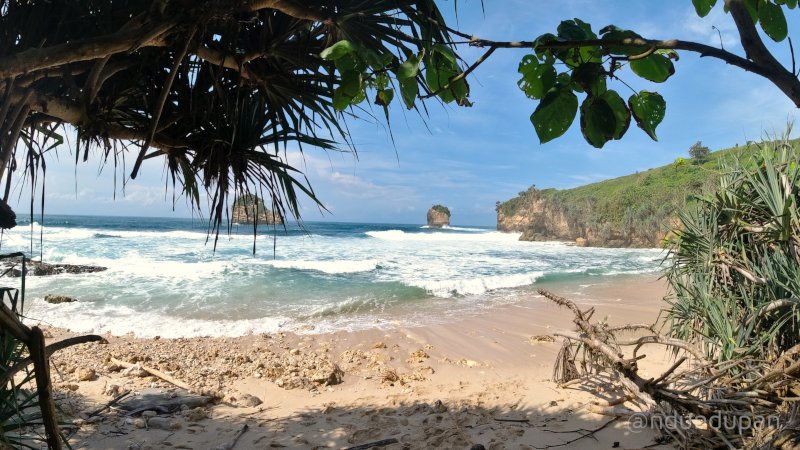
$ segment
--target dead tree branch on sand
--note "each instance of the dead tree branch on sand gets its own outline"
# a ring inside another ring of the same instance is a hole
[[[757,360],[744,356],[723,362],[708,362],[693,344],[653,333],[655,327],[635,326],[636,331],[646,330],[654,334],[634,339],[618,339],[619,331],[631,331],[631,327],[611,327],[604,323],[590,323],[594,309],[582,310],[574,302],[544,290],[538,290],[545,298],[572,311],[577,330],[554,334],[566,338],[554,368],[554,381],[563,384],[583,380],[599,380],[612,384],[624,401],[610,401],[595,410],[610,411],[611,415],[627,415],[619,411],[636,411],[630,418],[632,426],[647,426],[672,439],[679,447],[687,449],[724,448],[740,448],[763,449],[792,445],[800,427],[800,411],[794,404],[800,390],[800,346],[789,349],[775,362]],[[645,344],[660,344],[675,350],[682,355],[658,377],[643,377],[639,372],[639,362],[647,356],[635,354]],[[623,349],[635,347],[633,352]]]

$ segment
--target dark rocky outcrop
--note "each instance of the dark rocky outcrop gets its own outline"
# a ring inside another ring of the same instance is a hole
[[[9,229],[14,227],[17,225],[16,220],[16,214],[9,206],[6,202],[0,199],[0,228],[5,229]]]
[[[59,264],[51,264],[35,261],[26,261],[26,276],[44,276],[68,273],[72,274],[93,273],[107,270],[106,267],[87,265]],[[0,267],[0,272],[4,272],[9,269],[11,269],[6,275],[13,277],[17,277],[21,276],[21,265],[17,264],[12,267],[12,264],[6,263]]]
[[[60,295],[49,294],[45,295],[44,299],[46,302],[54,304],[69,303],[77,301],[77,299],[68,296]]]
[[[435,205],[429,209],[427,213],[427,225],[430,227],[434,227],[438,228],[450,225],[450,212],[448,208],[444,206],[440,205]]]

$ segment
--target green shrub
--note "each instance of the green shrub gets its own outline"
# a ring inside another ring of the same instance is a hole
[[[695,205],[680,213],[680,224],[675,231],[666,277],[671,288],[670,305],[666,312],[671,336],[701,344],[710,360],[725,361],[744,356],[765,359],[772,358],[800,342],[800,217],[800,175],[797,143],[785,139],[762,144],[759,153],[747,159],[736,158],[726,165],[713,193],[700,197]]]

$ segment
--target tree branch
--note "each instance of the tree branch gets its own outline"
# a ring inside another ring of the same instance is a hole
[[[44,69],[61,66],[70,63],[93,60],[120,53],[126,52],[133,49],[137,46],[165,46],[164,40],[158,38],[139,43],[137,39],[155,29],[161,29],[164,24],[157,24],[150,28],[135,28],[117,32],[111,35],[104,35],[51,46],[43,48],[33,48],[12,54],[0,59],[0,79],[9,78]]]
[[[497,50],[497,47],[490,47],[489,50],[480,57],[469,67],[461,73],[449,79],[446,85],[441,87],[437,90],[426,95],[420,96],[420,99],[425,99],[433,97],[451,88],[453,84],[460,80],[465,78],[486,60]]]
[[[34,91],[28,103],[32,110],[53,119],[53,121],[59,121],[78,126],[85,125],[89,120],[84,109],[80,105],[58,98]],[[144,141],[148,135],[148,130],[130,128],[112,123],[104,123],[102,128],[103,132],[102,136],[117,140],[134,141]],[[166,153],[174,149],[190,147],[189,143],[163,136],[157,132],[149,146],[160,149]]]
[[[796,106],[800,107],[800,80],[782,65],[766,47],[759,34],[749,13],[741,0],[725,0],[725,4],[729,9],[738,30],[742,46],[748,58],[767,72],[764,76],[769,79],[794,102]]]
[[[287,15],[298,19],[315,21],[320,22],[330,22],[331,16],[318,11],[314,10],[302,5],[302,3],[290,0],[252,0],[247,5],[246,9],[252,11],[256,11],[264,9],[273,9]]]
[[[585,47],[607,46],[647,47],[653,50],[678,50],[696,53],[703,57],[711,57],[756,74],[768,79],[786,94],[795,105],[800,107],[800,81],[789,71],[782,66],[766,48],[757,33],[748,12],[743,10],[744,18],[740,17],[742,12],[734,13],[737,3],[742,9],[741,0],[726,0],[726,3],[731,3],[731,10],[742,38],[742,43],[749,58],[745,58],[720,48],[694,42],[675,39],[669,40],[657,40],[638,38],[614,39],[599,39],[564,41],[546,41],[542,42],[526,41],[496,41],[473,37],[467,43],[472,46],[498,48],[534,48],[545,50],[562,50]]]
[[[260,77],[255,74],[246,66],[246,62],[240,60],[236,56],[225,54],[224,53],[206,46],[199,46],[194,53],[197,57],[211,64],[221,67],[234,70],[240,73],[243,78],[253,81],[261,81]]]

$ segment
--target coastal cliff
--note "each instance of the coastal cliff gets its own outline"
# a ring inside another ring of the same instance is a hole
[[[713,152],[702,160],[694,159],[689,163],[681,157],[672,164],[609,180],[564,190],[531,188],[504,202],[496,202],[497,230],[522,233],[520,240],[531,241],[555,240],[575,242],[578,246],[612,247],[663,247],[665,238],[677,222],[677,211],[694,203],[697,195],[707,191],[715,183],[722,161],[748,151],[746,146]]]
[[[655,224],[653,219],[645,221],[638,226],[631,224],[627,227],[620,223],[596,221],[591,211],[594,205],[588,203],[577,208],[573,205],[564,204],[536,194],[526,196],[516,209],[510,211],[499,203],[497,209],[497,230],[507,232],[521,232],[520,241],[565,241],[574,242],[579,246],[606,247],[627,247],[644,248],[659,247],[667,234],[672,218],[668,215],[659,218]]]
[[[427,225],[430,227],[439,228],[450,225],[450,213],[449,208],[442,205],[435,205],[429,209],[427,213]]]

